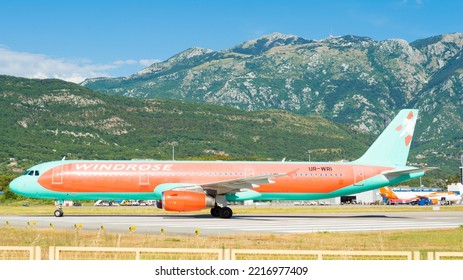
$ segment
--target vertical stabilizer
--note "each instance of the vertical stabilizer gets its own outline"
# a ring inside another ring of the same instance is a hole
[[[355,163],[362,164],[369,164],[393,166],[405,166],[407,161],[408,156],[413,136],[415,126],[418,115],[418,110],[412,109],[403,109],[399,113],[392,121],[371,146],[362,157],[355,161]]]
[[[394,192],[391,187],[382,187],[384,188],[380,188],[380,193],[381,197],[388,199],[398,199],[397,195]]]

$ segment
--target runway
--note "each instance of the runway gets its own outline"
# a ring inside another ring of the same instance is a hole
[[[74,229],[74,225],[82,225],[82,230],[100,230],[102,225],[105,231],[110,232],[128,233],[131,226],[135,226],[135,232],[147,234],[160,234],[163,228],[166,235],[171,234],[194,235],[198,228],[201,235],[215,235],[264,233],[273,234],[305,233],[318,232],[352,232],[398,230],[453,228],[463,225],[463,212],[434,212],[382,212],[374,213],[324,214],[268,215],[237,215],[230,219],[213,218],[209,215],[189,215],[185,214],[171,215],[66,215],[60,218],[49,215],[0,216],[1,226],[24,227],[50,228],[50,223],[57,229]]]

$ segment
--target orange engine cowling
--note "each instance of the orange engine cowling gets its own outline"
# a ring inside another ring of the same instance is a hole
[[[164,191],[162,197],[162,208],[168,211],[177,211],[181,212],[188,211],[194,211],[201,210],[206,208],[215,206],[215,199],[211,196],[207,195],[203,192],[181,191],[176,191],[171,190],[167,191]]]

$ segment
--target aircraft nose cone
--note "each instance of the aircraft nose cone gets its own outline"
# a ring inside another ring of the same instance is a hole
[[[24,184],[22,179],[19,177],[10,182],[9,187],[10,190],[17,194],[19,194],[21,193],[21,189],[23,189]]]

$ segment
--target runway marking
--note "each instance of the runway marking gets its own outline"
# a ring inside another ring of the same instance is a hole
[[[75,223],[83,224],[83,230],[98,230],[103,224],[106,231],[119,232],[126,232],[129,226],[136,225],[137,231],[150,234],[157,234],[162,227],[169,233],[184,233],[191,234],[197,228],[201,229],[202,234],[268,233],[293,233],[330,232],[397,230],[447,228],[459,227],[463,222],[463,215],[459,212],[441,212],[437,213],[428,212],[424,213],[399,213],[375,214],[335,215],[297,216],[259,216],[255,215],[251,216],[241,215],[231,219],[214,219],[204,215],[152,216],[66,216],[58,219],[52,216],[0,216],[0,223],[4,224],[8,220],[11,226],[17,226],[26,227],[26,223],[30,221],[37,221],[36,227],[47,228],[50,222],[57,228],[72,229]]]

